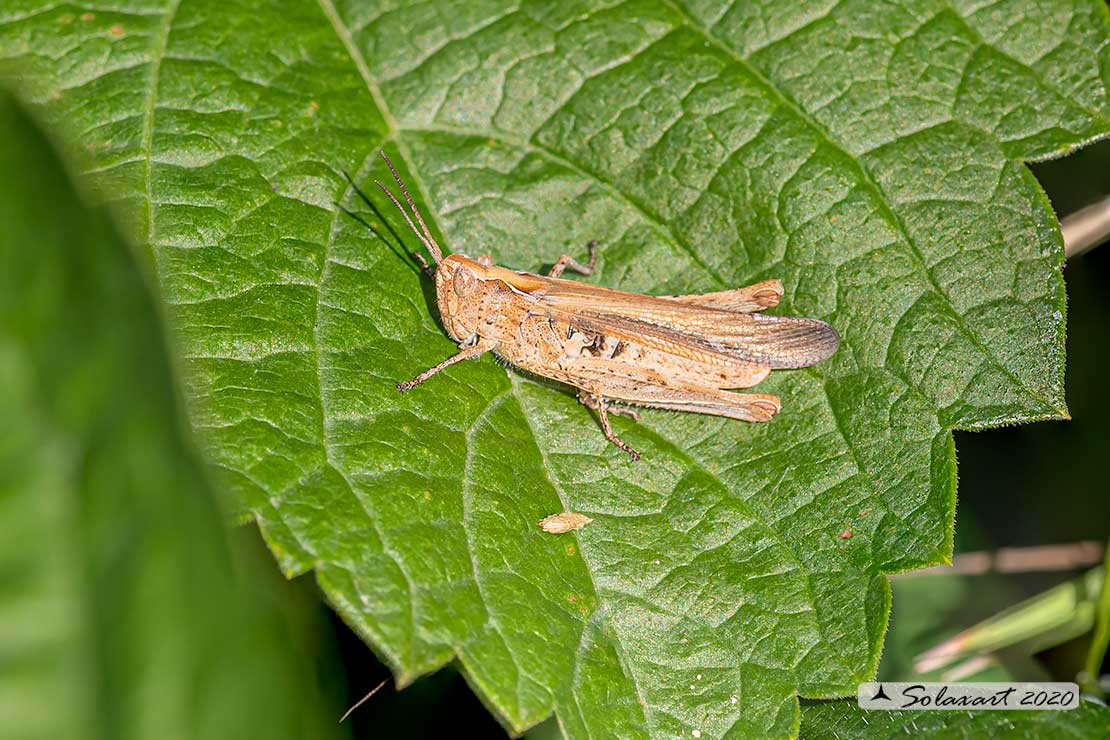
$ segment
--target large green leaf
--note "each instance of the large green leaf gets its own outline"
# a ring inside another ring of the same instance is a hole
[[[5,738],[199,739],[337,737],[335,697],[321,703],[311,662],[292,646],[298,643],[251,564],[229,548],[224,527],[194,451],[183,441],[158,314],[131,255],[102,214],[85,209],[46,142],[5,94],[0,98],[0,299],[0,587],[0,720]]]
[[[1061,238],[1046,199],[1019,160],[1056,155],[1110,131],[1104,78],[1110,73],[1107,9],[1096,0],[1068,4],[907,2],[753,3],[499,3],[331,4],[135,0],[90,9],[10,2],[0,19],[2,66],[85,153],[89,180],[126,208],[136,233],[148,243],[184,359],[191,417],[223,479],[259,523],[287,574],[313,569],[333,604],[393,666],[402,684],[457,655],[474,686],[510,728],[525,728],[554,710],[570,736],[787,736],[798,730],[797,697],[845,695],[874,672],[890,602],[885,572],[943,561],[950,553],[956,467],[950,430],[1064,416]],[[785,410],[767,426],[649,411],[641,424],[618,420],[618,431],[645,456],[637,465],[608,445],[574,398],[483,361],[458,366],[402,397],[392,386],[454,352],[431,311],[428,282],[398,257],[388,229],[367,230],[335,205],[360,208],[340,173],[346,168],[362,183],[384,171],[373,155],[385,145],[450,247],[532,270],[595,237],[603,244],[598,284],[659,293],[711,290],[779,276],[788,292],[780,311],[828,319],[844,337],[840,352],[815,370],[777,374],[760,389],[781,394]],[[535,520],[566,507],[594,516],[591,526],[566,538],[540,534]]]

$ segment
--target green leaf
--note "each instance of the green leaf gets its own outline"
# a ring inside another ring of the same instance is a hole
[[[933,740],[952,740],[1005,738],[1011,740],[1050,738],[1092,738],[1103,735],[1110,719],[1110,708],[1087,701],[1075,709],[1067,711],[988,711],[968,712],[946,711],[861,711],[853,700],[808,704],[803,707],[801,735],[806,740],[861,740],[927,737]]]
[[[5,421],[0,446],[0,712],[8,738],[337,738],[335,699],[321,702],[310,661],[291,647],[289,616],[274,609],[273,598],[241,556],[233,558],[219,512],[204,479],[204,468],[183,437],[158,315],[132,257],[102,213],[85,208],[46,142],[6,95],[0,95],[0,171],[7,173],[0,197],[0,417]]]
[[[1110,132],[1105,80],[1110,68],[1107,10],[1102,3],[789,3],[505,3],[321,4],[135,0],[82,13],[44,3],[15,2],[0,21],[1,66],[83,150],[89,182],[122,206],[153,259],[162,296],[176,324],[192,423],[226,484],[259,524],[286,574],[313,570],[334,606],[390,663],[403,684],[457,656],[472,685],[510,729],[521,730],[555,711],[569,736],[789,736],[799,728],[797,697],[843,696],[874,673],[891,599],[884,573],[947,560],[951,547],[956,467],[951,430],[1063,417],[1064,295],[1060,233],[1045,197],[1020,160],[1057,155]],[[645,455],[636,465],[604,441],[593,418],[568,395],[483,360],[456,366],[403,397],[392,387],[455,351],[436,321],[428,282],[398,256],[392,229],[416,246],[395,214],[367,229],[335,205],[361,209],[341,171],[365,185],[385,172],[374,153],[385,146],[450,248],[532,271],[596,237],[603,244],[596,284],[656,293],[714,290],[778,276],[788,291],[779,313],[825,318],[842,333],[841,350],[814,370],[776,374],[759,389],[782,395],[785,410],[767,426],[649,411],[641,424],[617,419],[618,432]],[[564,508],[589,514],[595,522],[571,537],[540,534],[534,522]]]

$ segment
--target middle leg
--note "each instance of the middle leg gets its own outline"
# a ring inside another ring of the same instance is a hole
[[[553,266],[548,275],[550,277],[559,277],[568,267],[577,272],[584,275],[591,275],[596,264],[596,248],[597,244],[596,240],[591,240],[587,245],[589,256],[588,264],[584,266],[579,263],[569,255],[563,254]]]
[[[599,391],[579,391],[579,400],[588,408],[598,410],[599,420],[604,434],[609,441],[617,447],[630,455],[633,461],[639,461],[640,454],[616,435],[611,426],[607,413],[612,410],[616,413],[621,413],[626,410],[611,409]],[[637,418],[636,412],[629,412]]]
[[[608,413],[619,416],[624,416],[629,418],[636,422],[640,422],[640,414],[633,409],[620,406],[607,406]],[[587,391],[579,389],[578,394],[578,400],[587,408],[595,411],[599,410],[599,403],[596,397],[591,393]]]

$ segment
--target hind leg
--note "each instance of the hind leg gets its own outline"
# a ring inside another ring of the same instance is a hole
[[[778,396],[766,394],[744,393],[707,388],[677,388],[665,386],[641,386],[626,392],[614,394],[619,400],[633,404],[663,409],[720,416],[753,422],[768,422],[781,410],[781,402]]]

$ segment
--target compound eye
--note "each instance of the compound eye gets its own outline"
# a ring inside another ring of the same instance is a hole
[[[464,297],[474,292],[478,284],[478,279],[475,273],[469,269],[464,267],[460,267],[456,269],[453,281],[453,290],[459,297]]]

